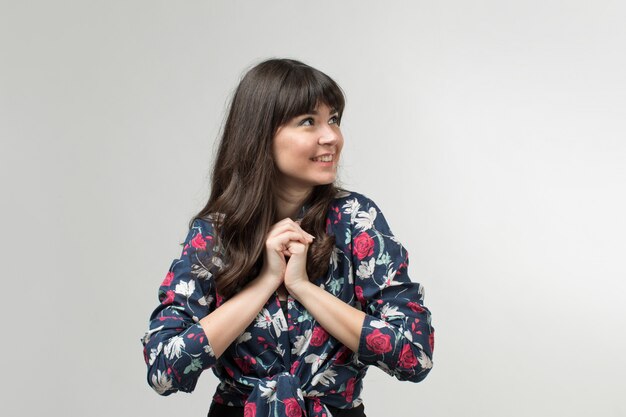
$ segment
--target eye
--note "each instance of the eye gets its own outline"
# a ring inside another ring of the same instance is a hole
[[[333,115],[329,121],[329,123],[336,124],[338,125],[339,123],[339,116],[337,115]]]
[[[299,126],[312,126],[313,124],[313,118],[309,117],[308,117],[299,122]]]

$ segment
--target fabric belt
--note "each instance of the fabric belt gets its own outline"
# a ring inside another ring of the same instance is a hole
[[[244,415],[247,410],[251,416],[269,416],[273,415],[288,416],[299,416],[303,414],[309,417],[327,417],[332,415],[326,405],[321,402],[319,397],[304,397],[301,388],[301,383],[299,377],[288,372],[283,372],[270,377],[261,379],[255,386],[244,404]]]

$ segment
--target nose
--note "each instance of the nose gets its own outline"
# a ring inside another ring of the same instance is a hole
[[[335,144],[339,140],[341,133],[336,130],[333,126],[329,125],[324,127],[320,133],[319,140],[319,144]]]

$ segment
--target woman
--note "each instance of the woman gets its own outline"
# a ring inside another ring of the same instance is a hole
[[[364,195],[335,187],[337,167],[343,145],[340,123],[345,101],[340,87],[325,74],[296,60],[270,59],[255,66],[242,79],[233,97],[213,170],[211,194],[207,205],[192,219],[181,257],[173,261],[159,292],[160,304],[151,315],[149,329],[143,340],[149,383],[161,396],[179,391],[192,392],[201,372],[209,367],[220,380],[208,416],[302,416],[365,416],[361,399],[362,381],[369,365],[377,366],[400,380],[421,381],[432,367],[433,335],[429,310],[422,305],[423,289],[407,277],[408,256],[404,247],[394,238],[378,206]]]

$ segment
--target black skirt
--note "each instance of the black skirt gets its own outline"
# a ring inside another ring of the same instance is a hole
[[[239,407],[229,406],[213,402],[209,411],[208,417],[244,417],[244,407]],[[327,405],[326,406],[334,417],[366,417],[363,403],[357,407],[349,409],[341,409]]]

